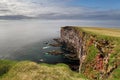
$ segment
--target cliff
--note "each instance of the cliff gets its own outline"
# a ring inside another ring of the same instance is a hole
[[[101,28],[96,28],[74,27],[66,26],[61,28],[61,42],[63,46],[63,49],[69,53],[69,55],[73,55],[68,57],[70,57],[70,59],[77,60],[79,61],[79,72],[84,74],[85,75],[90,79],[107,79],[111,77],[111,79],[115,77],[119,74],[118,73],[114,71],[119,68],[120,62],[119,63],[120,55],[120,38],[119,33],[120,35],[120,30],[115,29]],[[113,75],[112,75],[113,73],[117,73]],[[117,78],[119,78],[118,75]]]
[[[66,50],[70,52],[70,54],[74,54],[74,55],[72,58],[73,60],[73,57],[75,58],[74,59],[79,60],[80,66],[79,67],[79,71],[81,71],[81,67],[84,60],[86,56],[87,52],[87,48],[86,41],[87,43],[87,38],[89,38],[87,34],[86,36],[86,33],[78,30],[77,28],[69,27],[63,27],[61,30],[61,39],[62,43]]]

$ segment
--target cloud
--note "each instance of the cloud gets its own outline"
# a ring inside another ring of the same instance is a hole
[[[9,19],[13,20],[20,19],[72,19],[89,20],[120,20],[120,10],[103,10],[93,9],[85,7],[79,7],[67,6],[67,3],[73,0],[0,0],[0,19]]]
[[[11,16],[16,15],[14,16],[19,15],[30,16],[34,16],[33,13],[33,12],[36,10],[32,9],[36,7],[31,3],[30,4],[27,2],[25,2],[21,0],[0,0],[0,16],[8,16],[13,15]]]

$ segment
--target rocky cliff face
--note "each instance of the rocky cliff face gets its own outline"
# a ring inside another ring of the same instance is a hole
[[[62,43],[66,49],[67,50],[71,53],[69,54],[73,54],[75,55],[71,58],[76,59],[78,59],[80,63],[79,70],[80,72],[81,70],[81,68],[83,61],[84,60],[87,53],[86,47],[87,49],[86,42],[88,37],[89,36],[84,33],[86,32],[81,32],[78,30],[74,28],[70,27],[63,27],[61,30],[61,37]]]
[[[66,27],[62,27],[61,30],[61,40],[62,44],[69,53],[71,55],[75,55],[70,59],[75,59],[79,60],[79,72],[80,72],[86,75],[88,78],[93,79],[100,79],[107,78],[110,74],[117,66],[117,64],[115,63],[111,63],[114,65],[110,66],[109,63],[109,59],[112,53],[114,53],[114,45],[115,47],[114,43],[108,40],[100,38],[101,39],[97,38],[97,35],[89,34],[81,29],[75,27],[71,27],[67,26]]]

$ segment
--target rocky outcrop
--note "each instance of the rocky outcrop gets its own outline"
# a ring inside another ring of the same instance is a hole
[[[109,63],[109,59],[112,53],[114,53],[114,45],[115,47],[114,43],[106,39],[98,38],[97,35],[90,34],[79,28],[75,27],[65,26],[67,27],[62,27],[61,30],[61,38],[60,40],[64,48],[69,54],[70,55],[75,55],[70,59],[75,59],[79,60],[79,72],[83,73],[84,74],[91,79],[100,79],[107,78],[110,74],[110,72],[114,70],[117,66],[117,64],[116,63],[112,63],[113,65],[114,66],[110,66]]]
[[[80,64],[79,69],[79,73],[81,70],[82,64],[84,60],[87,53],[87,49],[86,51],[87,47],[86,43],[88,36],[88,34],[87,36],[85,32],[81,32],[78,30],[72,27],[63,27],[61,30],[61,39],[62,43],[66,50],[67,50],[71,53],[69,54],[75,54],[74,57],[75,58],[79,60]]]

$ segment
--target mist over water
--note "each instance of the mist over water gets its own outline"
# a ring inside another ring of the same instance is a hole
[[[42,47],[47,46],[42,43],[45,41],[49,41],[53,39],[54,38],[58,37],[58,33],[60,33],[56,31],[60,30],[56,27],[45,26],[41,25],[41,22],[39,23],[34,22],[30,21],[1,21],[0,26],[0,58],[11,59],[21,60],[23,59],[36,60],[35,58],[39,57],[39,59],[41,55],[38,56],[38,55],[39,54],[37,53],[42,54],[43,50],[41,53]],[[35,56],[33,55],[37,55],[37,56]],[[46,24],[48,23],[43,23]]]
[[[48,49],[45,50],[41,49],[45,46],[47,45],[43,44],[44,41],[50,42],[54,42],[51,40],[54,38],[58,38],[59,36],[60,31],[60,27],[65,26],[69,26],[67,25],[74,26],[93,26],[110,27],[118,27],[120,26],[118,22],[116,21],[91,21],[73,20],[19,20],[21,21],[13,20],[12,21],[6,20],[1,20],[0,23],[0,59],[5,59],[22,60],[26,60],[39,61],[39,59],[43,59],[47,62],[48,60],[51,64],[52,63],[56,61],[57,62],[62,62],[63,60],[62,56],[59,56],[45,55],[46,52],[52,50],[60,50],[60,48],[54,48],[52,47]],[[54,57],[54,61],[53,59]]]

